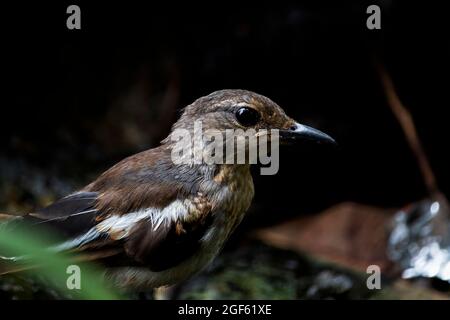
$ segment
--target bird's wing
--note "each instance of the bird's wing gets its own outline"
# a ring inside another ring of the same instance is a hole
[[[156,216],[160,218],[144,219],[134,224],[124,246],[127,256],[131,257],[136,261],[145,265],[152,271],[160,271],[174,267],[194,254],[198,250],[208,233],[212,231],[211,225],[214,217],[212,207],[206,198],[202,197],[195,197],[194,199],[176,200],[172,203]]]
[[[30,226],[41,226],[49,229],[57,233],[56,236],[67,238],[73,237],[88,231],[93,225],[99,213],[98,209],[95,207],[98,197],[98,193],[94,192],[78,192],[61,199],[46,207],[28,214],[23,217],[23,222]]]
[[[157,163],[152,166],[141,167],[132,159],[128,159],[112,168],[95,182],[81,191],[64,198],[41,210],[27,215],[11,224],[25,224],[31,228],[55,231],[60,240],[52,249],[56,251],[68,251],[83,255],[83,259],[90,260],[100,259],[110,265],[145,265],[156,271],[172,267],[194,253],[211,222],[212,213],[211,206],[206,198],[198,192],[198,174],[195,170],[184,173],[182,180],[172,177],[178,172],[172,172],[167,162]]]

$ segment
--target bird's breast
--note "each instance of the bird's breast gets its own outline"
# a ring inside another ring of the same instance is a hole
[[[250,173],[249,166],[243,165],[222,165],[213,178],[214,182],[220,186],[220,187],[213,192],[213,197],[212,201],[213,205],[213,210],[221,217],[217,217],[221,222],[227,231],[230,232],[239,224],[249,207],[254,195],[254,187],[252,178]]]

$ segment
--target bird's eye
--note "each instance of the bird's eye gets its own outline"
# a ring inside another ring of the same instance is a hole
[[[238,122],[242,125],[247,127],[250,126],[256,125],[259,121],[260,120],[260,116],[259,112],[251,108],[247,107],[240,107],[236,112],[236,118]]]

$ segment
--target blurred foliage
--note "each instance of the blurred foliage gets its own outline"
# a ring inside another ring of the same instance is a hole
[[[28,279],[13,275],[5,277],[6,281],[0,284],[3,289],[8,289],[14,294],[9,298],[36,298],[33,293],[39,293],[43,289],[38,289],[37,282],[39,282],[51,290],[45,290],[44,298],[66,298],[104,300],[117,299],[121,296],[102,282],[103,277],[101,271],[92,264],[78,262],[73,255],[60,253],[47,249],[51,247],[51,237],[47,234],[37,233],[33,230],[21,229],[16,229],[12,230],[5,224],[0,226],[0,249],[3,255],[6,251],[8,257],[18,257],[11,266],[16,265],[20,263],[19,267],[25,269],[23,270],[34,279]],[[76,264],[80,269],[80,288],[70,290],[67,284],[69,277],[73,274],[68,271],[68,267]]]

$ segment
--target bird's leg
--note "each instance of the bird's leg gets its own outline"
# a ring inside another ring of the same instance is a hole
[[[154,289],[153,294],[153,298],[156,300],[173,300],[176,296],[178,286],[177,285],[173,285],[171,286],[167,286],[156,288]]]

